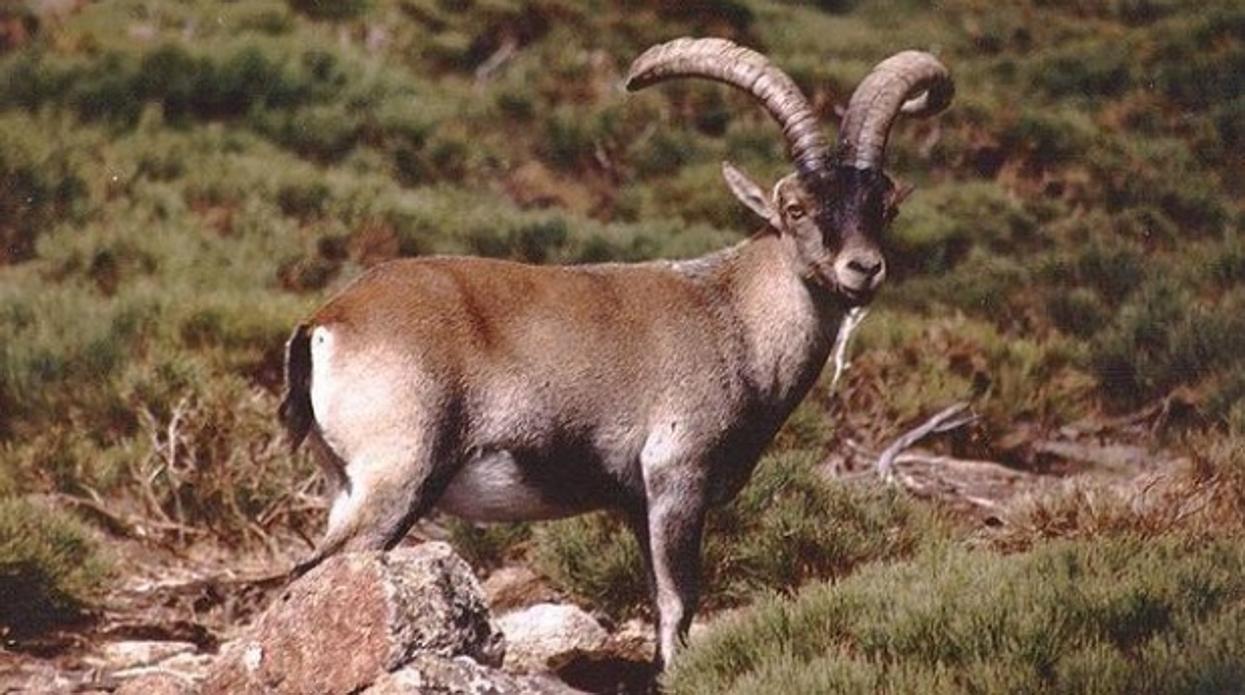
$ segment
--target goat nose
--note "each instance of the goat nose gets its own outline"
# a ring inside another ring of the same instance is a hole
[[[871,279],[881,271],[883,266],[883,262],[880,258],[874,257],[868,258],[856,257],[849,260],[847,264],[848,268],[862,275],[867,279]]]

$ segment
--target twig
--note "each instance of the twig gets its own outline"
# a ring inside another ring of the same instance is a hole
[[[946,408],[913,429],[900,436],[880,454],[874,467],[880,477],[889,484],[895,481],[893,469],[895,458],[905,450],[931,434],[950,431],[975,421],[978,416],[970,412],[965,414],[969,407],[968,402],[960,402]]]
[[[180,535],[203,536],[205,531],[174,522],[151,519],[110,511],[102,502],[62,493],[54,493],[54,499],[83,508],[104,519],[105,523],[124,536],[138,539],[157,538],[153,531],[166,532],[174,532]]]
[[[112,533],[129,538],[140,538],[146,535],[145,530],[132,519],[110,510],[98,501],[61,493],[54,493],[54,499],[83,509],[98,517]]]
[[[477,83],[488,81],[506,63],[517,53],[518,43],[514,36],[508,35],[503,38],[499,47],[482,63],[476,68],[474,76]]]
[[[832,353],[834,366],[834,373],[830,387],[832,391],[837,385],[844,371],[850,367],[847,357],[847,351],[852,335],[866,317],[869,309],[862,307],[853,307],[843,319],[836,337]]]

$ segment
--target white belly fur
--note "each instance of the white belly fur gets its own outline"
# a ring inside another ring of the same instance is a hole
[[[521,471],[508,451],[488,453],[468,461],[452,480],[437,504],[439,509],[458,517],[475,521],[529,521],[563,517],[573,512],[550,504],[543,499],[539,491],[525,483]]]

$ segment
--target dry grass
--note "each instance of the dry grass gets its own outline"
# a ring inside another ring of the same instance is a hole
[[[1088,539],[1128,536],[1150,539],[1173,535],[1208,539],[1245,531],[1245,442],[1240,438],[1200,434],[1190,438],[1187,445],[1193,456],[1164,470],[1142,474],[1124,483],[1085,476],[1068,479],[1055,488],[1018,501],[1005,516],[1004,525],[991,537],[994,547],[1008,551],[1023,551],[1042,541],[1050,539]]]

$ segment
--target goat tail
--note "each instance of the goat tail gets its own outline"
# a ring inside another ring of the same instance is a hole
[[[281,423],[285,427],[292,451],[296,450],[309,433],[314,423],[314,416],[310,394],[311,378],[310,326],[304,323],[297,326],[287,342],[285,360],[286,381],[284,398],[279,407],[278,414]]]

